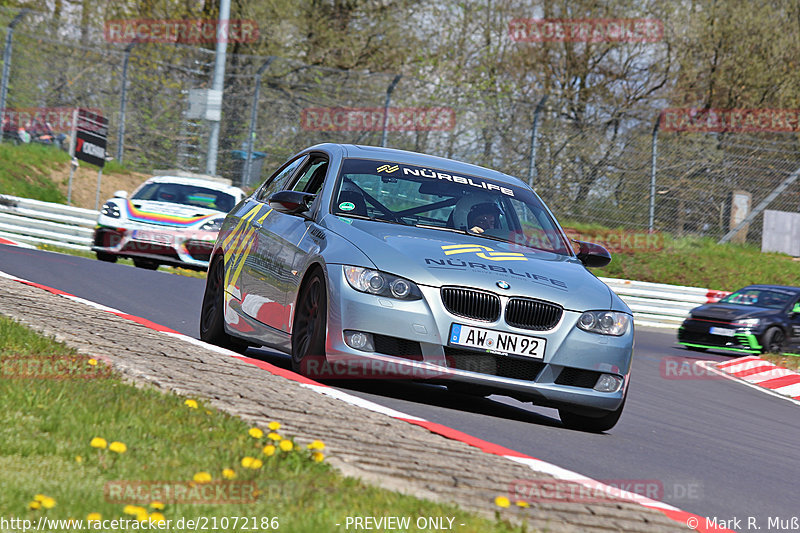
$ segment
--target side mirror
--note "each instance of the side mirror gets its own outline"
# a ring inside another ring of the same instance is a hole
[[[128,195],[127,191],[123,190],[119,190],[114,192],[113,196],[114,198],[118,198],[127,199]]]
[[[273,193],[268,199],[269,206],[279,212],[292,215],[298,215],[307,212],[310,204],[316,196],[312,194],[298,191],[284,190]]]
[[[597,267],[603,267],[607,265],[611,262],[611,255],[604,247],[597,244],[582,241],[572,240],[579,245],[579,250],[577,254],[578,259],[588,268]]]

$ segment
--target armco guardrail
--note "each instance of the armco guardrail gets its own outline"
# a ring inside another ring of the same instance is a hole
[[[701,288],[609,278],[599,278],[605,283],[633,310],[636,325],[644,326],[678,328],[691,309],[700,305],[707,303],[715,302],[730,293],[726,291],[719,291]]]
[[[46,244],[72,249],[89,250],[92,244],[93,231],[98,215],[98,211],[0,194],[0,236],[16,241],[35,245]]]

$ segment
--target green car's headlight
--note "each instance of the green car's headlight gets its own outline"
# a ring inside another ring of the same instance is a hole
[[[403,300],[417,300],[422,298],[421,292],[416,284],[409,280],[389,274],[375,270],[352,266],[345,266],[344,269],[346,279],[352,288],[358,291],[371,294]]]
[[[611,311],[587,311],[580,316],[577,326],[582,330],[605,335],[620,336],[625,334],[631,321],[630,315],[621,312]]]

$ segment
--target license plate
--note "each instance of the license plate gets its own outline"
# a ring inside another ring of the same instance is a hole
[[[733,337],[735,334],[735,330],[725,328],[715,327],[711,327],[709,331],[711,334],[729,337]]]
[[[449,340],[449,344],[459,346],[469,347],[500,354],[509,354],[523,356],[538,359],[544,359],[546,339],[497,331],[458,324],[452,324]]]
[[[147,230],[134,230],[132,237],[136,240],[168,245],[172,243],[172,235],[165,233],[160,233]]]

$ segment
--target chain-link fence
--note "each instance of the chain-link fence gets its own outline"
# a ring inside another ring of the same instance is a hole
[[[293,153],[314,143],[330,141],[385,146],[434,154],[494,168],[530,181],[560,219],[640,230],[723,237],[731,228],[732,193],[739,190],[751,194],[750,208],[757,206],[800,167],[800,147],[795,133],[690,133],[653,130],[663,104],[651,100],[634,110],[561,100],[555,95],[528,101],[510,94],[453,86],[431,74],[426,80],[418,76],[340,70],[308,65],[283,58],[228,54],[227,60],[217,172],[235,183],[254,186]],[[102,27],[56,24],[47,15],[29,11],[14,26],[5,115],[21,109],[62,109],[80,106],[99,110],[110,119],[108,156],[116,158],[121,122],[123,64],[128,56],[123,160],[128,167],[147,172],[174,167],[204,173],[208,152],[209,122],[190,111],[191,91],[210,88],[215,54],[212,45],[206,47],[164,43],[116,44],[105,41]],[[771,201],[767,208],[795,212],[800,204],[800,184],[793,182]],[[0,28],[4,40],[18,11],[0,8]],[[761,242],[761,217],[755,217],[747,230],[748,241]],[[388,94],[391,113],[383,117]],[[253,155],[248,170],[247,155],[252,146]]]

